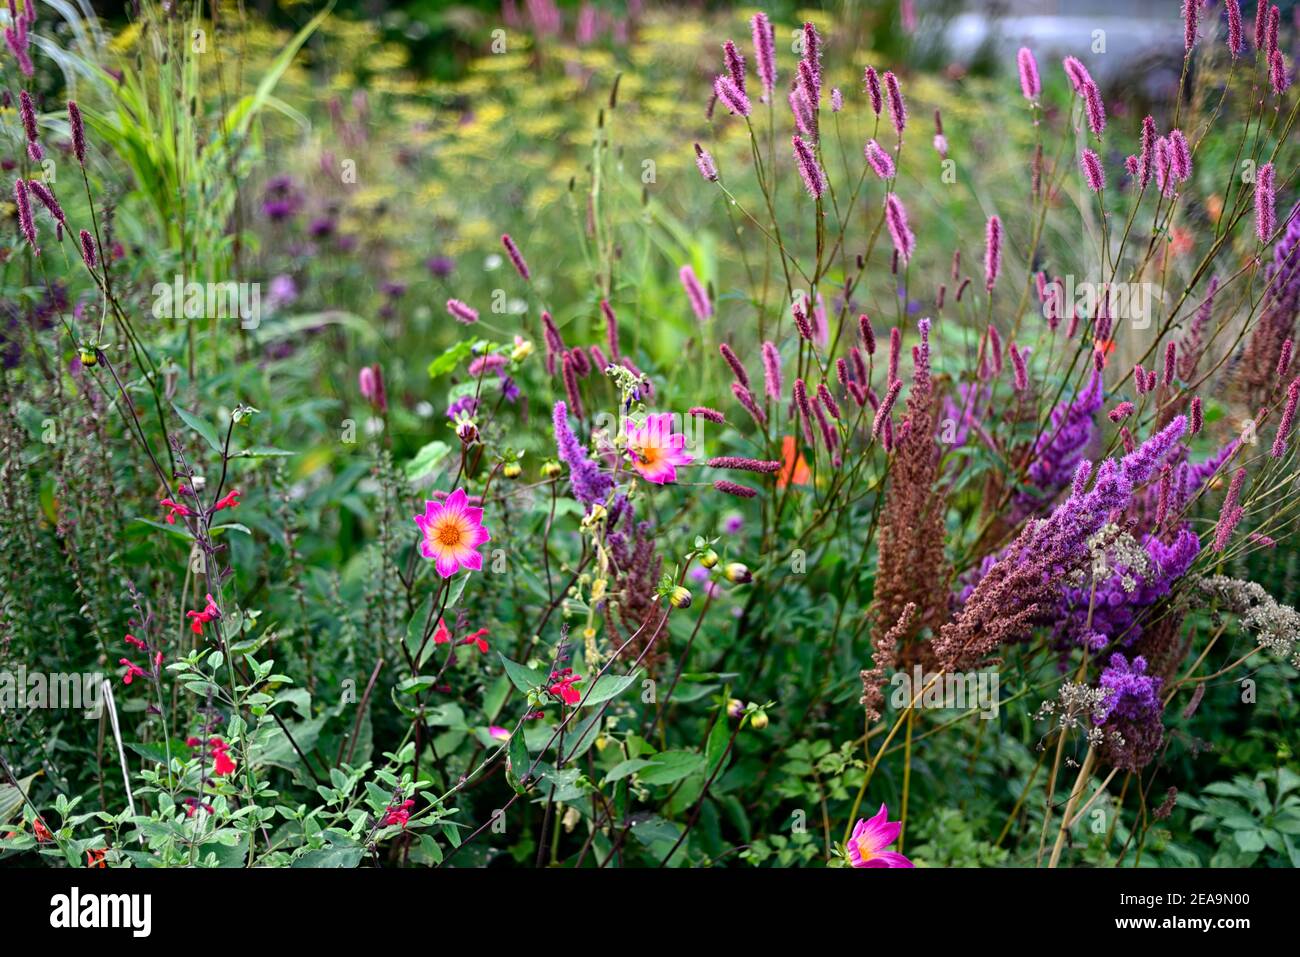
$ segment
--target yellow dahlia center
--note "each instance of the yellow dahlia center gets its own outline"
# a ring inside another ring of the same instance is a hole
[[[645,466],[653,466],[662,456],[662,449],[657,446],[640,446],[636,448],[637,455],[641,463]]]
[[[875,856],[873,847],[866,837],[862,837],[857,839],[857,846],[861,859],[864,861],[870,860]]]
[[[435,527],[433,536],[437,543],[446,548],[452,548],[457,547],[461,544],[464,537],[464,532],[459,523],[451,519],[440,523]]]

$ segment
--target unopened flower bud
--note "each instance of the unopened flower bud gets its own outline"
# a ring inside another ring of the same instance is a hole
[[[743,584],[751,582],[753,578],[752,572],[745,564],[736,562],[727,564],[724,569],[724,574],[728,581],[738,584]]]
[[[692,602],[692,595],[689,589],[679,585],[673,588],[669,595],[669,602],[673,607],[681,609],[688,608]]]
[[[458,436],[462,442],[467,445],[472,443],[478,438],[478,431],[476,426],[472,420],[465,420],[458,424],[456,430]]]
[[[744,713],[745,707],[743,702],[739,699],[729,699],[727,706],[727,713],[730,718],[734,719],[738,718]]]
[[[79,350],[79,357],[83,366],[91,367],[97,365],[98,360],[95,351],[83,348]]]
[[[751,719],[751,726],[756,730],[761,730],[767,727],[769,721],[765,712],[760,710],[755,713]]]
[[[553,460],[545,463],[541,468],[541,473],[544,478],[555,478],[562,474],[562,466],[557,462]]]
[[[518,362],[527,358],[533,352],[533,345],[531,341],[520,337],[515,337],[515,344],[510,354],[512,361]]]
[[[699,559],[701,565],[706,568],[712,568],[716,566],[719,560],[718,554],[712,549],[708,549],[700,554]]]
[[[505,478],[510,479],[518,478],[522,473],[522,467],[516,462],[509,462],[503,468],[503,474]]]

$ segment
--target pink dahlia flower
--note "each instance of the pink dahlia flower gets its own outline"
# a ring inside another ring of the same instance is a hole
[[[676,467],[691,464],[694,458],[685,451],[686,437],[684,433],[672,433],[672,415],[668,413],[650,414],[643,424],[630,426],[628,432],[628,445],[634,467],[646,481],[656,484],[664,484],[675,482],[677,477]]]
[[[469,506],[466,494],[463,489],[457,489],[443,502],[427,501],[424,514],[413,517],[423,537],[419,547],[422,556],[435,561],[436,572],[444,578],[449,578],[462,569],[481,570],[483,558],[477,548],[492,539],[482,522],[483,508]]]
[[[888,822],[887,806],[882,804],[877,814],[869,820],[859,819],[853,831],[847,847],[850,864],[856,868],[912,868],[912,862],[900,853],[883,850],[896,841],[902,826],[900,822]]]

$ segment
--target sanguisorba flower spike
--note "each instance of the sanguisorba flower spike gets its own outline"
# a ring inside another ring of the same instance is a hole
[[[86,159],[86,145],[83,120],[77,103],[70,99],[67,103],[67,109],[69,120],[69,126],[72,138],[73,151],[80,165],[84,168]]]
[[[762,98],[764,102],[771,102],[776,81],[774,31],[766,14],[759,12],[753,16],[751,22],[756,68],[763,90]]]
[[[444,502],[426,501],[425,513],[413,517],[422,535],[419,549],[422,556],[435,562],[435,569],[442,578],[450,578],[462,569],[481,570],[483,558],[478,548],[492,539],[482,522],[483,508],[469,506],[467,496],[463,489],[455,489]]]
[[[39,257],[40,249],[37,243],[37,238],[31,211],[27,185],[22,178],[15,180],[14,189],[15,202],[17,209],[20,230],[35,254]]]
[[[1094,192],[1100,192],[1105,186],[1104,171],[1099,158],[1095,151],[1086,148],[1081,152],[1080,165],[1089,189]]]
[[[501,241],[514,267],[520,276],[527,282],[531,279],[530,270],[517,245],[509,234],[502,234]]]
[[[999,216],[994,215],[989,217],[986,228],[985,275],[986,290],[991,292],[1000,274],[1001,265],[1003,234]]]
[[[1037,64],[1032,51],[1025,47],[1021,47],[1017,54],[1017,63],[1021,88],[1023,96],[1031,102],[1036,102],[1041,94],[1041,83]]]
[[[1275,195],[1274,168],[1273,163],[1262,165],[1257,171],[1255,192],[1256,236],[1261,243],[1269,243],[1276,228]]]
[[[825,192],[826,186],[824,175],[809,145],[796,133],[792,138],[793,149],[800,174],[809,193],[814,199],[820,199]]]
[[[909,226],[906,211],[896,194],[890,193],[886,201],[886,221],[895,247],[904,265],[910,260],[915,248],[915,238]]]

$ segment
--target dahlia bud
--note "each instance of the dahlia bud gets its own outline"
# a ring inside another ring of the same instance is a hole
[[[670,604],[675,608],[682,609],[689,608],[693,599],[692,592],[683,586],[679,585],[673,588],[669,594],[668,599]]]
[[[745,584],[753,581],[753,577],[752,572],[745,564],[736,562],[727,564],[724,569],[724,575],[728,581],[737,584]]]
[[[522,467],[516,462],[509,462],[503,468],[503,474],[505,478],[510,479],[518,478],[522,473]]]
[[[719,557],[715,550],[710,548],[701,553],[699,557],[699,561],[702,566],[710,569],[716,566],[719,560]]]

